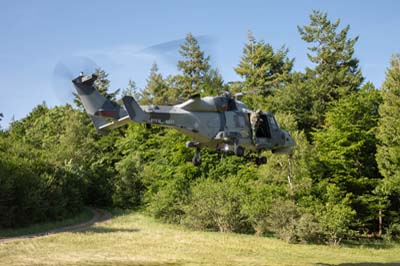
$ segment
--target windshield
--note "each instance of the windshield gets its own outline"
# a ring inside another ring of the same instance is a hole
[[[271,115],[268,115],[268,121],[270,126],[272,130],[276,130],[280,128],[279,127],[273,115],[269,114]]]

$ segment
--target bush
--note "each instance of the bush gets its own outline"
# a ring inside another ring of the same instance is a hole
[[[248,219],[257,235],[263,235],[271,233],[270,227],[270,223],[269,223],[271,212],[275,205],[276,199],[281,197],[282,189],[280,185],[273,184],[257,181],[249,181],[246,185],[248,188],[248,192],[247,192],[243,202],[242,212],[248,216]]]
[[[241,202],[244,194],[240,186],[237,185],[233,177],[222,181],[218,181],[210,179],[203,179],[193,186],[190,197],[184,208],[185,212],[185,224],[196,229],[205,230],[217,230],[221,232],[244,232],[248,231],[250,227],[246,216],[241,213]]]
[[[189,187],[189,180],[183,176],[178,173],[176,173],[175,179],[169,180],[159,180],[153,183],[151,187],[147,191],[145,198],[147,205],[146,209],[150,214],[156,218],[168,223],[181,223],[184,215],[183,204],[186,199]],[[171,173],[173,175],[175,174]]]
[[[268,217],[268,229],[272,232],[279,238],[288,242],[297,242],[296,229],[296,225],[298,217],[298,213],[295,206],[293,202],[286,200],[278,200],[272,204],[271,210]]]
[[[299,241],[305,243],[321,243],[323,240],[323,236],[318,219],[312,214],[308,213],[304,213],[298,220],[296,224],[296,235]]]
[[[50,220],[59,220],[76,214],[80,212],[83,206],[82,194],[83,194],[82,188],[84,187],[80,178],[63,169],[57,169],[35,159],[27,160],[21,158],[10,156],[6,159],[0,152],[0,171],[2,175],[0,179],[0,226],[5,228],[26,226],[35,223]]]
[[[144,187],[140,176],[141,168],[140,158],[137,156],[128,156],[116,164],[116,166],[118,173],[113,180],[113,192],[112,199],[114,206],[121,208],[128,208],[135,209],[139,207],[142,203],[142,198],[144,190]]]
[[[400,239],[400,224],[398,223],[393,223],[389,225],[384,236],[384,239],[390,241],[399,241]]]

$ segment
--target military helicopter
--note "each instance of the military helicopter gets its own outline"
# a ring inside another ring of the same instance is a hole
[[[200,98],[200,95],[195,95],[183,103],[171,106],[152,105],[142,106],[137,103],[133,97],[127,96],[122,97],[123,107],[101,95],[94,86],[97,75],[86,75],[82,73],[72,81],[86,111],[92,120],[97,131],[102,134],[106,134],[110,130],[120,127],[131,122],[142,123],[149,125],[153,124],[178,130],[192,139],[185,144],[189,148],[195,148],[195,153],[191,163],[198,167],[201,163],[200,150],[205,147],[227,153],[233,153],[240,157],[245,156],[246,149],[252,154],[257,154],[256,163],[263,164],[267,162],[267,158],[260,155],[263,150],[270,150],[274,153],[289,153],[296,144],[290,134],[279,127],[273,114],[269,112],[259,112],[259,118],[256,129],[251,127],[250,118],[252,112],[245,104],[226,93],[221,96]]]

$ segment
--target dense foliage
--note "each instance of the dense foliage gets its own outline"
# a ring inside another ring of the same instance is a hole
[[[252,108],[261,108],[274,112],[281,127],[289,131],[298,144],[290,155],[274,155],[267,153],[269,160],[267,165],[257,166],[243,158],[223,155],[207,150],[202,151],[202,166],[194,167],[190,162],[193,153],[185,147],[186,137],[176,131],[156,127],[148,128],[144,125],[132,124],[103,136],[97,134],[76,98],[77,110],[68,105],[50,108],[43,104],[36,107],[26,118],[12,123],[9,129],[0,132],[0,227],[16,227],[46,220],[62,219],[78,213],[84,204],[145,210],[153,216],[166,222],[183,224],[196,229],[273,235],[291,242],[310,242],[338,244],[343,239],[377,236],[393,240],[400,237],[400,143],[399,139],[400,87],[400,57],[394,55],[381,91],[365,81],[353,51],[358,38],[349,38],[349,25],[340,30],[340,21],[331,22],[326,13],[315,11],[310,16],[310,24],[298,28],[302,39],[310,44],[308,57],[313,64],[302,72],[293,71],[294,58],[289,60],[287,48],[275,49],[263,40],[257,40],[250,32],[240,61],[235,69],[243,80],[224,83],[218,71],[210,66],[209,59],[201,49],[195,37],[189,33],[181,50],[182,59],[178,63],[179,75],[163,77],[155,63],[152,67],[145,88],[137,90],[133,81],[122,93],[133,95],[143,104],[170,104],[194,94],[215,95],[224,90],[248,93],[241,99]],[[99,69],[97,85],[102,93],[114,100],[118,92],[109,92],[109,82],[106,71]]]

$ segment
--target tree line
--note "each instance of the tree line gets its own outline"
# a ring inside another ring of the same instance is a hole
[[[156,63],[152,66],[145,88],[139,90],[131,80],[128,87],[117,92],[110,92],[107,72],[98,68],[96,85],[103,94],[113,99],[120,95],[133,95],[142,104],[172,104],[183,101],[193,94],[216,95],[223,91],[244,92],[243,100],[251,109],[260,109],[274,112],[281,127],[289,131],[298,144],[290,155],[268,155],[268,165],[257,166],[244,158],[223,155],[207,150],[203,151],[201,167],[194,167],[190,162],[193,153],[185,147],[186,137],[178,132],[157,127],[148,128],[143,125],[132,124],[103,136],[97,134],[77,98],[75,107],[67,105],[48,108],[44,103],[34,108],[28,116],[12,123],[8,129],[0,132],[0,228],[23,226],[42,221],[57,220],[77,214],[84,205],[140,209],[165,222],[182,224],[200,230],[210,230],[275,236],[290,242],[305,242],[338,244],[344,239],[357,239],[371,236],[393,240],[400,238],[400,55],[394,55],[387,70],[385,81],[380,89],[365,80],[354,52],[358,37],[349,37],[350,26],[341,27],[340,20],[331,21],[325,12],[312,11],[308,25],[298,27],[299,35],[308,45],[308,57],[312,65],[301,71],[293,71],[294,58],[288,58],[288,49],[284,46],[276,49],[262,39],[257,39],[250,31],[240,61],[234,70],[243,80],[225,82],[217,70],[210,65],[208,56],[204,53],[193,35],[189,33],[180,49],[182,58],[178,63],[179,74],[165,77],[161,74]]]

